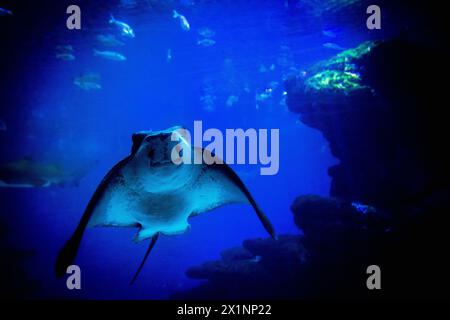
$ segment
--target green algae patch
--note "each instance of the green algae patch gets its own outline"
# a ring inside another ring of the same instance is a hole
[[[346,50],[327,60],[318,63],[311,68],[308,73],[310,76],[306,78],[304,82],[305,86],[305,91],[327,92],[332,91],[347,94],[356,90],[367,89],[368,87],[364,85],[362,80],[358,61],[360,60],[372,50],[378,43],[370,40],[359,45],[358,47]]]
[[[316,74],[305,81],[306,88],[316,90],[339,90],[348,91],[360,89],[365,88],[360,84],[361,80],[359,74],[355,73],[335,70],[326,70]]]

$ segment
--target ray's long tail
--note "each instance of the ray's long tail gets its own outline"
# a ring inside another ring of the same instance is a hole
[[[151,239],[151,241],[143,259],[139,267],[135,273],[130,283],[130,285],[133,285],[136,280],[146,261],[149,255],[149,254],[156,243],[157,240],[159,236],[159,233],[156,233]]]

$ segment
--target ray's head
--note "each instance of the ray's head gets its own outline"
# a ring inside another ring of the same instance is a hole
[[[173,141],[172,134],[183,128],[177,126],[161,131],[154,132],[150,131],[141,131],[132,135],[133,144],[131,152],[132,159],[129,167],[139,178],[145,185],[145,187],[153,190],[156,188],[171,188],[180,187],[188,181],[193,174],[194,176],[197,169],[190,165],[180,165],[173,162],[172,155],[173,150],[177,150],[177,146],[181,142],[177,140]]]
[[[186,129],[180,126],[176,126],[165,130],[159,131],[143,131],[134,133],[132,137],[133,143],[131,154],[134,163],[138,165],[140,169],[146,168],[146,174],[157,175],[162,172],[166,175],[175,172],[190,170],[184,164],[186,159],[192,159],[192,148],[190,142],[190,136]],[[192,161],[186,161],[190,164]]]
[[[182,128],[178,126],[161,131],[141,131],[133,134],[132,138],[133,142],[131,153],[136,156],[143,157],[148,161],[148,165],[152,167],[171,166],[173,162],[171,157],[173,148],[180,142],[176,141],[172,141],[172,134]]]

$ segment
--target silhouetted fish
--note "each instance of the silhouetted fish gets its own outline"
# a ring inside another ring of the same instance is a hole
[[[49,164],[37,162],[25,158],[20,160],[0,165],[0,187],[18,187],[22,188],[43,187],[48,187],[53,185],[64,186],[77,186],[80,180],[88,170],[86,168],[77,171],[69,172],[54,164]]]

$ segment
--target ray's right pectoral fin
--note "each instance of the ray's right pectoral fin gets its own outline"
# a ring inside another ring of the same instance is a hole
[[[101,183],[90,200],[80,221],[76,229],[70,238],[65,244],[59,253],[56,261],[55,268],[55,273],[58,278],[62,277],[66,273],[67,267],[71,265],[74,261],[78,251],[79,246],[85,230],[93,213],[99,199],[99,198],[103,192],[104,188],[101,188],[102,184]]]
[[[107,174],[100,183],[90,200],[76,229],[70,238],[65,244],[59,253],[56,260],[55,267],[55,273],[58,278],[62,277],[66,272],[68,267],[74,263],[84,232],[99,202],[103,196],[107,188],[118,171],[130,160],[130,155],[116,164]]]
[[[59,253],[56,261],[55,268],[55,273],[57,278],[61,277],[67,272],[67,267],[71,265],[75,259],[81,239],[82,235],[74,233],[70,239],[66,242],[64,246]]]

